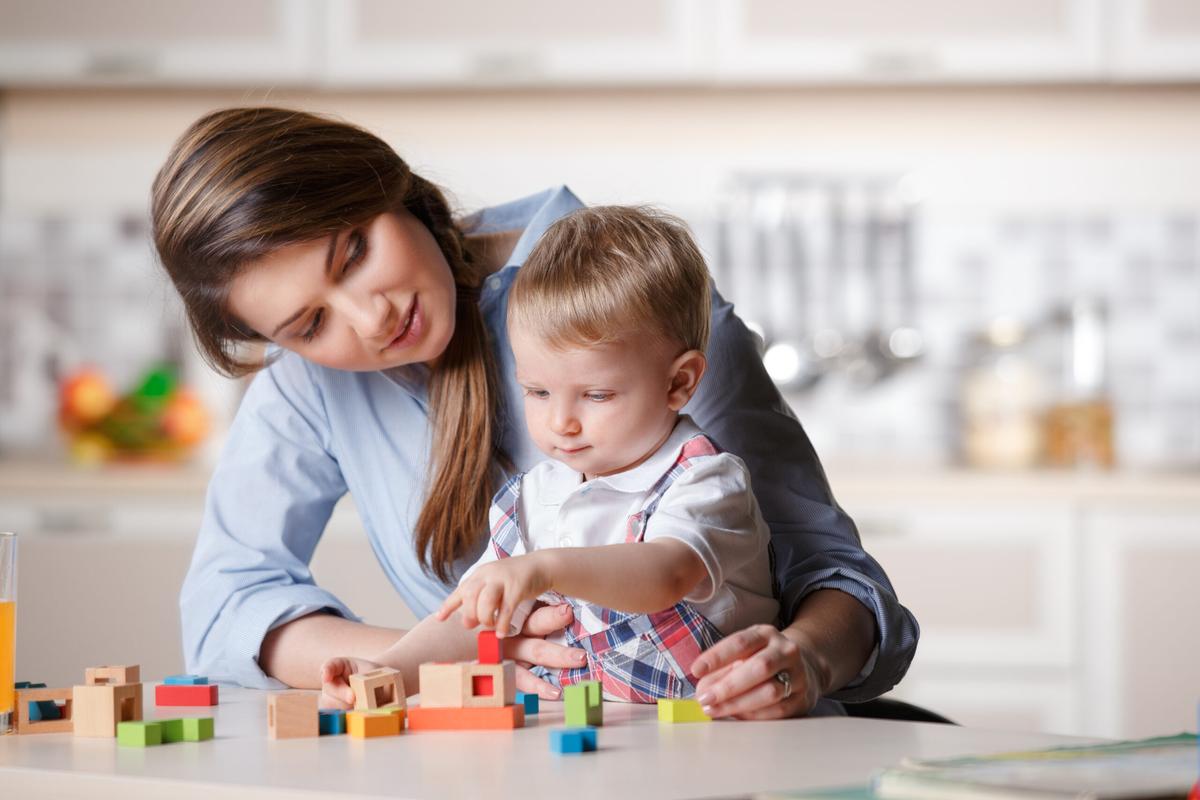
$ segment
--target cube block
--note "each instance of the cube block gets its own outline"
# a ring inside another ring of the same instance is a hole
[[[400,672],[394,669],[384,667],[365,673],[358,673],[350,676],[349,683],[355,695],[355,710],[372,709],[391,704],[402,706],[406,705],[406,694],[403,679]]]
[[[346,712],[339,710],[319,710],[319,735],[338,735],[346,733]]]
[[[218,705],[218,686],[214,684],[192,685],[176,685],[160,684],[155,687],[155,701],[157,706],[211,706]]]
[[[408,709],[408,727],[410,731],[434,730],[512,729],[524,727],[524,710],[522,706],[509,705],[498,707],[483,707],[449,708],[439,707],[429,708],[422,706]]]
[[[116,726],[122,722],[143,720],[142,683],[122,684],[92,683],[94,684],[75,686],[72,691],[74,724],[73,731],[76,736],[112,738],[116,735]]]
[[[346,728],[350,736],[357,738],[371,738],[397,735],[401,734],[403,723],[403,713],[389,713],[376,710],[356,710],[346,713]]]
[[[183,720],[183,741],[194,742],[210,740],[214,737],[214,718],[210,717],[201,717],[199,718],[187,718]]]
[[[130,721],[118,723],[116,734],[118,745],[129,747],[146,747],[162,744],[162,726],[159,722],[151,721]]]
[[[535,693],[516,692],[514,700],[515,703],[523,706],[526,715],[534,715],[539,713],[539,696]]]
[[[703,722],[711,721],[710,717],[704,713],[700,703],[694,699],[660,699],[657,704],[659,723],[680,723]]]
[[[513,704],[515,700],[515,662],[509,661],[493,664],[475,662],[464,665],[469,678],[468,693],[462,704],[463,707],[499,707]]]
[[[563,687],[563,696],[566,725],[573,728],[598,727],[603,724],[601,684],[597,681],[584,681]]]
[[[502,660],[502,655],[501,644],[494,630],[484,630],[479,633],[477,638],[478,660],[480,664],[499,664]]]
[[[268,737],[274,739],[317,737],[319,732],[318,695],[301,692],[285,692],[268,695]]]
[[[554,729],[550,731],[550,747],[553,753],[568,754],[590,752],[597,750],[597,729],[588,727],[584,728]]]
[[[462,708],[470,695],[471,680],[465,663],[442,663],[429,662],[419,665],[419,683],[421,708]]]

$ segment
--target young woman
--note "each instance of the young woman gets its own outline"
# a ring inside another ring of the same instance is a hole
[[[198,346],[212,365],[229,376],[258,371],[242,403],[209,487],[204,521],[181,597],[187,669],[254,687],[319,687],[320,665],[335,654],[369,658],[393,644],[403,631],[364,625],[336,597],[315,585],[307,566],[337,499],[351,492],[384,573],[416,615],[436,610],[486,543],[489,500],[509,472],[526,470],[541,458],[520,420],[521,389],[515,382],[505,324],[506,292],[525,257],[548,224],[582,205],[564,186],[456,220],[440,190],[414,173],[386,143],[352,124],[274,107],[219,110],[196,121],[176,143],[153,186],[152,217],[158,255],[182,297]],[[862,550],[854,525],[835,503],[813,448],[764,371],[752,336],[717,292],[713,293],[708,379],[685,409],[722,447],[745,461],[772,537],[783,628],[759,624],[725,637],[696,660],[697,695],[716,715],[765,718],[806,714],[822,696],[851,701],[873,698],[899,682],[914,654],[918,629],[877,563]],[[506,641],[506,654],[524,664],[564,669],[582,664],[581,653],[538,638],[572,621],[548,606],[530,616],[523,635]],[[244,342],[269,342],[266,366],[238,357]],[[558,690],[522,670],[520,688],[554,698]]]

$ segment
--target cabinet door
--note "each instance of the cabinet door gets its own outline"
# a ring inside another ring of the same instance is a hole
[[[336,85],[462,86],[481,85],[644,83],[666,83],[695,78],[700,64],[700,35],[703,4],[684,0],[613,0],[605,3],[565,3],[554,0],[516,0],[504,3],[481,3],[470,0],[443,0],[434,4],[409,0],[348,0],[327,3],[326,82]]]
[[[1113,77],[1119,80],[1193,80],[1200,77],[1200,4],[1192,0],[1122,0],[1113,4],[1112,54],[1111,58]]]
[[[205,84],[248,85],[268,81],[273,85],[309,80],[315,73],[313,30],[317,7],[314,0],[179,0],[170,3],[153,0],[107,0],[103,2],[78,2],[74,0],[0,0],[0,81],[21,84]]]
[[[1024,507],[950,504],[944,501],[926,511],[911,511],[912,505],[858,507],[842,501],[859,526],[865,549],[883,565],[902,603],[914,613],[922,629],[916,660],[928,665],[1017,666],[1067,667],[1074,663],[1076,569],[1070,506],[1029,504]]]
[[[1200,567],[1200,507],[1161,512],[1093,511],[1085,517],[1086,565],[1083,585],[1085,661],[1088,730],[1102,736],[1133,738],[1195,729],[1197,699],[1200,695],[1200,595],[1197,590]]]
[[[1097,78],[1101,73],[1101,0],[1008,0],[1004,2],[960,2],[956,0],[911,0],[905,3],[882,0],[718,0],[718,78],[725,82],[893,82],[1030,81]]]

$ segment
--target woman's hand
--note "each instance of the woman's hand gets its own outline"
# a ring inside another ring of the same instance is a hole
[[[561,689],[531,673],[528,668],[536,664],[553,670],[581,668],[587,664],[586,652],[578,648],[571,648],[545,641],[544,637],[570,625],[574,619],[571,606],[565,604],[537,606],[527,619],[520,635],[503,640],[503,648],[506,657],[514,659],[517,663],[516,678],[517,690],[534,693],[547,700],[561,700]]]
[[[434,615],[440,621],[445,621],[455,610],[459,610],[464,626],[470,628],[482,625],[495,628],[498,638],[508,635],[513,614],[521,602],[534,599],[551,588],[551,579],[546,559],[536,552],[487,563],[480,567],[458,585]]]
[[[365,659],[345,657],[338,657],[325,661],[321,670],[321,682],[322,694],[319,701],[319,708],[324,708],[347,710],[354,707],[355,699],[353,691],[349,684],[349,675],[378,669],[381,665]]]
[[[771,625],[761,624],[740,631],[721,640],[698,657],[691,668],[697,678],[696,698],[710,717],[733,717],[745,720],[764,720],[801,716],[808,713],[826,690],[818,657],[801,635],[791,629],[781,632]],[[789,679],[787,684],[776,676],[785,672]]]

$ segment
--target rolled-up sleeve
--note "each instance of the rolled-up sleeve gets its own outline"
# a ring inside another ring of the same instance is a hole
[[[764,369],[754,337],[714,289],[712,333],[708,349],[709,367],[697,394],[685,410],[724,449],[739,456],[750,470],[754,493],[770,530],[780,591],[781,618],[789,624],[803,599],[820,588],[834,588],[856,597],[875,618],[878,633],[877,652],[863,675],[830,697],[851,702],[868,700],[888,691],[903,678],[915,653],[919,630],[915,617],[900,604],[882,567],[863,550],[855,524],[836,503],[812,444]]]
[[[203,520],[180,599],[184,653],[188,671],[252,688],[281,688],[283,684],[263,672],[257,663],[262,640],[270,629],[323,608],[358,622],[358,618],[334,595],[316,586],[308,565],[336,502],[347,490],[333,450],[319,389],[305,362],[292,354],[286,354],[256,376],[242,401],[207,492]]]

